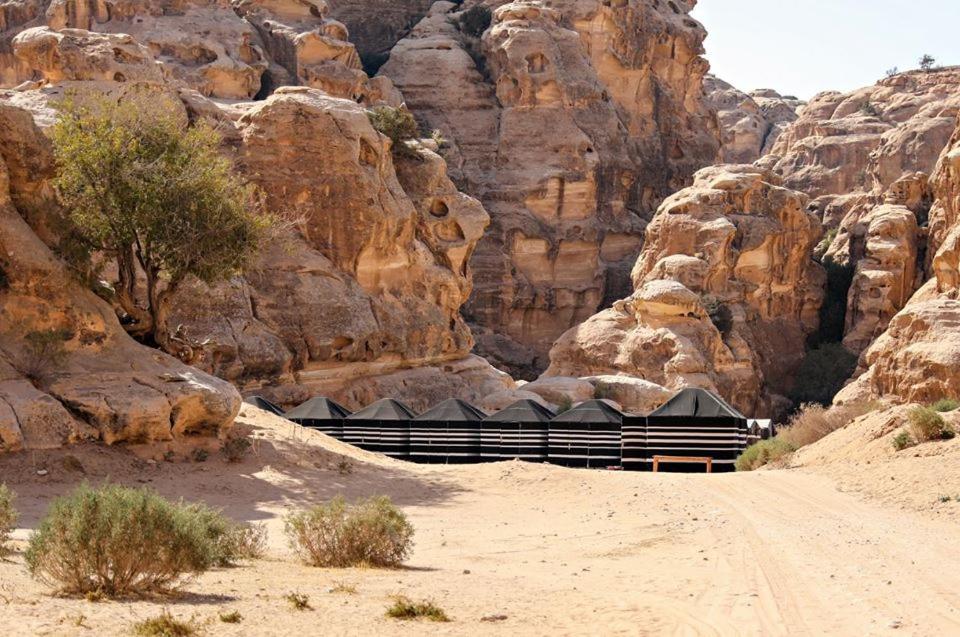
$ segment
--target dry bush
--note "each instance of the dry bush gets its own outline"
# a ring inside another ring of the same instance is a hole
[[[211,559],[213,565],[223,567],[233,566],[240,561],[261,558],[265,552],[266,538],[266,527],[261,524],[238,523],[225,517],[220,511],[198,504],[192,504],[187,507],[199,518],[204,528],[206,536],[210,543],[212,554]]]
[[[959,408],[960,408],[960,404],[957,400],[944,398],[935,402],[931,407],[934,411],[942,413],[951,412]]]
[[[945,422],[941,415],[933,409],[925,407],[916,407],[908,413],[909,429],[913,439],[918,443],[948,439],[952,438],[955,434],[951,426]]]
[[[242,622],[242,614],[238,611],[230,611],[232,612],[223,613],[219,614],[219,618],[221,622],[234,624]]]
[[[735,467],[737,471],[753,471],[765,465],[785,457],[797,449],[778,436],[771,439],[759,441],[746,449],[736,460]]]
[[[5,484],[0,483],[0,557],[7,555],[10,551],[6,544],[8,542],[10,534],[14,528],[18,518],[18,513],[14,507],[15,495]]]
[[[66,360],[68,355],[65,344],[73,335],[67,330],[57,329],[29,331],[24,337],[25,348],[16,366],[21,373],[29,379],[36,382],[43,380],[55,372]]]
[[[165,609],[161,614],[156,617],[141,621],[136,623],[133,628],[133,633],[138,636],[143,637],[187,637],[196,634],[197,630],[194,622],[184,622],[175,618]]]
[[[858,403],[854,404],[827,407],[817,404],[804,404],[791,418],[787,426],[776,436],[796,449],[814,443],[832,432],[845,426],[855,419],[873,410],[875,405],[868,403]]]
[[[391,151],[398,156],[416,158],[420,156],[417,150],[406,143],[418,139],[420,135],[420,129],[412,113],[404,107],[397,108],[386,106],[378,106],[368,111],[368,117],[373,127],[379,132],[391,139],[392,143]]]
[[[290,604],[293,609],[303,611],[312,609],[311,605],[310,605],[308,596],[300,593],[293,592],[284,596],[284,599]]]
[[[405,620],[418,619],[422,618],[436,622],[449,622],[450,620],[444,610],[433,603],[429,601],[422,601],[416,602],[402,596],[399,596],[394,599],[394,603],[388,608],[386,613],[388,617]]]
[[[915,445],[916,444],[910,434],[905,431],[901,431],[892,439],[892,444],[896,451],[900,451]]]
[[[241,462],[253,445],[251,441],[248,437],[236,435],[228,437],[222,444],[221,451],[228,463],[237,463]]]
[[[285,521],[285,529],[294,550],[308,565],[323,567],[345,567],[366,565],[384,567],[398,566],[406,559],[412,546],[413,528],[403,513],[385,496],[378,496],[350,505],[340,496],[327,503],[289,515]]]
[[[26,559],[30,573],[43,582],[59,587],[63,592],[76,594],[95,593],[111,597],[167,591],[175,587],[186,577],[205,571],[216,563],[218,550],[208,533],[208,519],[193,507],[168,501],[148,489],[134,489],[111,485],[98,488],[82,485],[70,494],[56,499],[29,542]]]

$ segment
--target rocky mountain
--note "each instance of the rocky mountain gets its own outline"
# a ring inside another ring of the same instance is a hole
[[[718,148],[716,121],[702,99],[704,28],[688,15],[695,2],[519,1],[435,3],[428,14],[394,49],[379,75],[391,78],[423,125],[440,131],[450,146],[445,153],[455,182],[482,201],[492,220],[472,259],[475,291],[463,311],[475,328],[479,351],[517,375],[526,376],[545,367],[547,351],[558,336],[629,290],[629,272],[641,246],[644,226],[663,197],[688,184],[695,170],[716,160]]]

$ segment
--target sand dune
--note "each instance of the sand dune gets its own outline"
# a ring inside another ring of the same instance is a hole
[[[19,493],[23,521],[15,535],[21,547],[51,498],[82,480],[148,484],[167,496],[206,501],[238,519],[266,522],[270,533],[269,557],[244,567],[211,571],[188,585],[179,598],[151,601],[93,602],[55,597],[27,576],[21,554],[0,565],[0,625],[14,628],[12,634],[81,635],[124,635],[133,623],[167,608],[177,617],[196,619],[208,635],[500,634],[505,635],[789,635],[960,634],[960,560],[957,519],[837,490],[842,477],[817,474],[815,468],[708,476],[586,471],[514,462],[449,468],[412,465],[366,453],[247,407],[242,422],[259,439],[254,453],[239,465],[229,465],[214,454],[205,462],[146,462],[158,449],[123,450],[94,446],[0,457],[0,478]],[[314,569],[296,564],[284,542],[281,516],[288,511],[341,493],[350,498],[385,492],[406,510],[417,530],[415,550],[406,570]],[[454,619],[450,624],[402,623],[383,616],[394,594],[434,600]],[[293,611],[282,597],[293,590],[309,596],[313,611]],[[70,453],[83,463],[85,475],[64,469],[61,458]],[[237,609],[245,619],[238,625],[220,623],[217,614]],[[330,592],[338,581],[356,586],[357,594]]]

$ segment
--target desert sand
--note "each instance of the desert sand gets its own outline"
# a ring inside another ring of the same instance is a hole
[[[13,534],[18,552],[0,566],[0,625],[17,635],[126,635],[135,622],[168,609],[175,617],[194,620],[206,635],[471,635],[813,635],[960,635],[960,500],[940,504],[936,491],[952,488],[960,495],[955,471],[941,484],[911,475],[925,470],[924,457],[908,453],[888,475],[809,464],[798,468],[727,475],[654,474],[577,470],[515,462],[456,467],[419,466],[369,454],[246,406],[238,426],[249,429],[258,442],[242,464],[228,464],[214,453],[205,461],[145,461],[163,449],[86,446],[0,457],[0,478],[19,494],[20,528]],[[239,567],[213,570],[188,583],[177,597],[150,600],[92,601],[58,597],[27,574],[20,551],[51,499],[83,480],[146,484],[167,496],[206,501],[240,520],[265,522],[270,535],[267,557]],[[309,568],[297,563],[286,544],[281,517],[288,511],[341,494],[349,498],[386,493],[407,512],[416,528],[414,553],[403,570]],[[451,616],[450,624],[404,622],[384,616],[392,595],[432,600]],[[919,488],[883,491],[864,486],[871,475],[875,481],[913,481]],[[296,611],[283,597],[292,591],[308,595],[312,610]],[[221,623],[218,614],[236,610],[244,617],[240,624]],[[954,442],[938,465],[957,468]],[[81,461],[83,472],[64,466],[67,454]],[[355,587],[355,593],[333,591],[338,584]]]

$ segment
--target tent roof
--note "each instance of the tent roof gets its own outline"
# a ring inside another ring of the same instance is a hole
[[[486,418],[486,414],[474,406],[464,401],[457,399],[448,399],[436,405],[427,411],[416,417],[415,420],[424,421],[468,422],[473,422],[480,421]]]
[[[649,414],[649,417],[667,417],[732,418],[745,419],[743,415],[718,396],[706,390],[697,388],[685,388],[675,395],[666,403],[656,410]]]
[[[527,399],[522,399],[486,418],[485,421],[496,422],[516,423],[519,422],[547,422],[556,416],[552,411],[533,400]]]
[[[282,410],[276,405],[259,395],[244,397],[243,402],[263,410],[265,410],[279,416],[284,416]]]
[[[292,420],[332,420],[343,419],[352,413],[336,402],[326,397],[314,397],[285,413],[285,417]]]
[[[553,422],[599,423],[622,423],[624,414],[603,400],[589,400],[578,405],[557,416]]]
[[[346,417],[349,419],[362,420],[379,420],[383,421],[400,420],[409,420],[415,417],[415,413],[408,407],[401,402],[393,399],[382,399],[371,404],[357,412]]]

